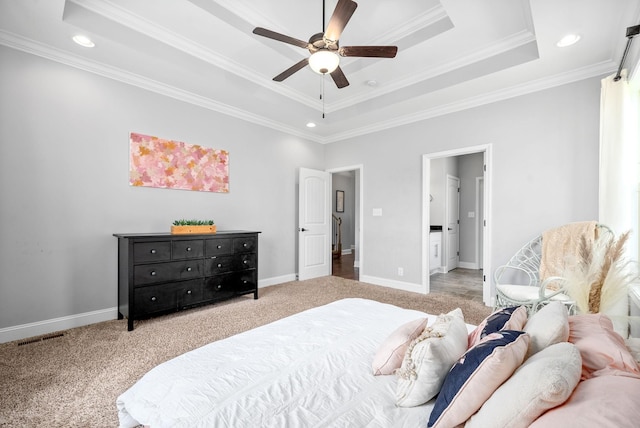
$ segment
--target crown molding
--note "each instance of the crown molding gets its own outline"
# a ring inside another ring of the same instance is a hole
[[[539,79],[520,85],[516,85],[489,93],[468,98],[444,105],[434,107],[400,117],[376,123],[372,126],[366,126],[335,134],[322,140],[324,144],[336,142],[402,126],[444,115],[461,111],[480,106],[556,87],[590,78],[604,75],[616,71],[617,65],[614,61],[609,60],[567,72],[544,78]]]
[[[411,86],[419,83],[487,59],[518,48],[532,42],[536,41],[535,36],[528,31],[521,31],[479,50],[475,50],[466,54],[461,54],[457,59],[439,65],[434,67],[427,67],[423,71],[414,73],[406,78],[397,80],[382,87],[378,90],[374,92],[365,93],[335,102],[327,104],[325,108],[326,113],[330,113],[338,111],[383,95],[397,91],[405,87]]]
[[[395,118],[323,137],[301,130],[199,95],[120,69],[73,55],[63,51],[0,29],[0,44],[18,50],[89,72],[98,75],[201,107],[242,120],[315,142],[323,144],[333,143],[381,131],[488,104],[602,75],[613,72],[617,69],[617,63],[611,60],[548,77],[539,79],[520,85],[516,85],[486,94],[480,95]]]
[[[76,0],[67,0],[81,7],[128,28],[154,40],[158,41],[216,67],[243,78],[249,81],[293,100],[314,109],[318,109],[318,104],[315,98],[295,90],[285,85],[280,85],[252,70],[241,65],[235,61],[211,50],[197,42],[182,36],[143,17],[133,13],[119,5],[103,0],[84,0],[80,3]]]
[[[282,132],[317,142],[321,142],[317,136],[266,118],[194,93],[187,91],[114,67],[94,61],[89,61],[85,59],[50,46],[42,44],[15,34],[0,30],[0,44],[18,50],[60,63],[130,85],[210,110]]]

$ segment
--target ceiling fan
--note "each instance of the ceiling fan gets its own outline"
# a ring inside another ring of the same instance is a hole
[[[296,72],[308,65],[316,72],[320,74],[330,74],[337,87],[342,89],[350,84],[339,65],[340,57],[361,57],[394,58],[397,52],[397,46],[351,46],[339,47],[339,39],[341,34],[357,7],[357,3],[351,0],[339,0],[335,8],[324,33],[318,33],[311,36],[307,42],[259,27],[254,28],[253,33],[265,37],[307,49],[311,54],[310,58],[305,58],[272,79],[281,82]],[[324,26],[324,0],[323,1],[323,28]]]

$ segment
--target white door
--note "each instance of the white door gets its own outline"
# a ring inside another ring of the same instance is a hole
[[[299,251],[298,258],[299,280],[311,279],[317,277],[331,275],[331,174],[323,171],[318,171],[304,168],[300,168],[299,175],[299,216],[298,245]]]
[[[446,216],[447,228],[446,234],[447,238],[447,247],[446,272],[454,269],[458,267],[459,259],[459,196],[460,178],[447,175],[447,193],[446,208],[447,212]]]

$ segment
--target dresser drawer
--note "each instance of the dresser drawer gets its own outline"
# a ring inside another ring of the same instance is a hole
[[[134,266],[134,286],[177,280],[182,280],[203,277],[204,265],[202,258],[197,260],[190,260],[151,264],[138,265]]]
[[[234,253],[255,252],[256,247],[257,239],[256,237],[243,237],[239,238],[234,238],[233,245]]]
[[[256,270],[244,272],[238,274],[238,280],[236,284],[235,291],[240,292],[252,291],[257,289],[257,285]]]
[[[235,290],[237,282],[237,275],[234,273],[229,273],[207,278],[204,280],[203,293],[203,300],[215,300],[228,298],[235,294]]]
[[[172,259],[176,260],[183,259],[199,258],[203,256],[204,252],[204,240],[176,240],[172,242]]]
[[[255,269],[257,264],[257,258],[256,254],[243,254],[238,257],[238,263],[237,270]]]
[[[148,262],[156,262],[170,260],[171,256],[171,244],[168,240],[163,242],[151,242],[135,243],[133,246],[133,260],[134,264]]]
[[[136,313],[137,317],[156,312],[164,311],[177,308],[177,303],[176,292],[177,288],[176,284],[171,283],[167,284],[136,288],[134,291],[134,303],[137,309]]]
[[[206,267],[205,271],[207,276],[222,274],[222,273],[231,272],[237,269],[237,258],[234,256],[215,256],[206,260]]]
[[[229,238],[222,238],[218,239],[211,239],[205,240],[205,255],[208,257],[219,255],[232,254],[233,252],[233,239]]]
[[[197,279],[195,280],[184,281],[179,283],[179,287],[176,292],[177,303],[179,308],[185,307],[199,303],[203,300],[203,279]]]

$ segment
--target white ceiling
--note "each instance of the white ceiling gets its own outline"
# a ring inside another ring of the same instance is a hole
[[[19,49],[314,141],[328,143],[595,76],[616,71],[625,48],[625,29],[640,22],[640,1],[629,0],[362,0],[341,36],[340,45],[396,45],[400,48],[395,59],[341,58],[341,67],[351,85],[338,90],[329,76],[323,77],[306,67],[279,84],[271,79],[309,54],[307,50],[252,34],[256,25],[305,41],[322,30],[322,0],[0,0],[0,44]],[[578,33],[582,39],[572,47],[558,48],[555,43],[567,33]],[[71,37],[79,32],[93,38],[95,48],[84,48],[72,42]],[[326,22],[338,0],[326,0]],[[318,124],[314,129],[304,126],[309,120]]]

